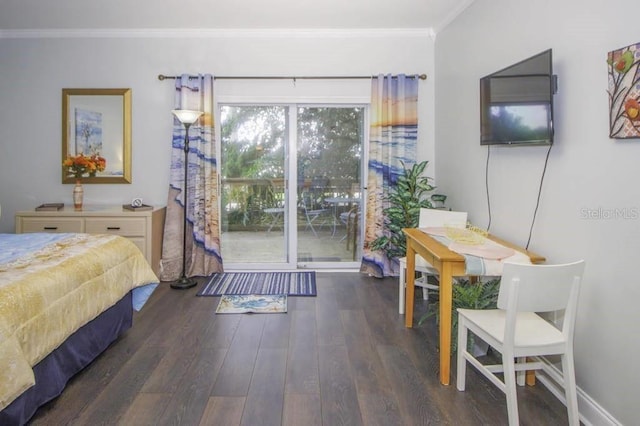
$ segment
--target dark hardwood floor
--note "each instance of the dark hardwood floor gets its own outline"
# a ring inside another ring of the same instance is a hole
[[[317,277],[318,297],[289,297],[287,314],[215,315],[218,297],[196,297],[197,289],[171,290],[166,282],[161,284],[145,307],[134,318],[134,326],[88,367],[73,379],[61,396],[40,409],[31,421],[32,425],[91,425],[108,424],[131,425],[432,425],[507,425],[505,396],[472,369],[468,367],[467,390],[460,393],[455,387],[455,359],[452,364],[452,386],[441,386],[438,380],[437,332],[435,320],[410,330],[404,327],[404,317],[397,313],[397,278],[375,279],[356,273],[318,272]],[[521,425],[559,425],[568,423],[565,406],[540,384],[533,387],[518,388]],[[426,309],[426,303],[420,297],[416,301],[416,318]]]

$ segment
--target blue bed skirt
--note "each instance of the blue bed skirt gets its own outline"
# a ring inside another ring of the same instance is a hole
[[[120,301],[93,320],[82,327],[63,342],[57,349],[42,360],[33,368],[36,383],[8,406],[0,412],[0,425],[24,425],[35,413],[38,408],[61,394],[68,380],[89,364],[123,333],[131,327],[133,314],[132,305],[132,293],[128,292]]]

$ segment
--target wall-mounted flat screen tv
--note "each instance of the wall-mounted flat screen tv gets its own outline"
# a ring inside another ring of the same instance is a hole
[[[482,78],[480,84],[481,145],[548,145],[553,143],[553,95],[556,90],[556,80],[552,70],[552,51],[550,49]]]

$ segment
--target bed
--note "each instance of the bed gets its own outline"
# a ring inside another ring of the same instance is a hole
[[[158,279],[138,248],[128,239],[113,235],[31,233],[33,234],[0,234],[0,425],[25,424],[38,407],[59,395],[70,378],[87,365],[125,331],[131,327],[134,308],[139,310],[158,284]]]

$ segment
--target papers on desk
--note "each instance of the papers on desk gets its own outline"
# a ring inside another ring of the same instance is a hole
[[[515,250],[504,246],[489,240],[485,240],[484,244],[474,245],[470,245],[457,242],[451,242],[448,246],[449,250],[465,255],[465,254],[480,257],[484,259],[499,260],[507,258],[514,255],[516,252]]]
[[[468,275],[498,276],[502,274],[503,265],[505,262],[531,264],[529,257],[525,254],[488,239],[482,244],[474,245],[458,243],[447,238],[445,228],[432,228],[420,228],[421,231],[426,233],[447,247],[448,249],[464,256],[466,273]]]

